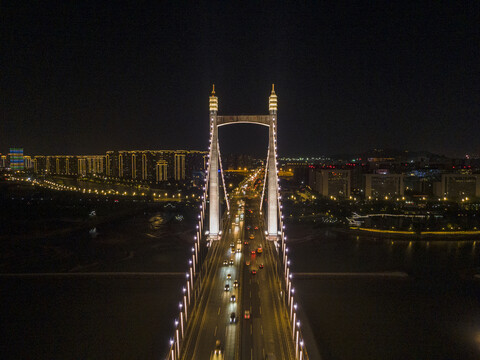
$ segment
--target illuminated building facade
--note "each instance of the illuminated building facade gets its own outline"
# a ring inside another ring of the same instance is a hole
[[[168,166],[166,161],[164,160],[159,160],[156,165],[156,182],[166,181],[168,179],[167,174],[167,168]]]
[[[5,155],[1,155],[0,158],[0,168],[6,168],[7,166],[7,156]]]
[[[109,151],[104,155],[66,155],[44,156],[38,155],[33,157],[31,164],[33,171],[38,174],[85,176],[92,174],[112,177],[129,180],[152,182],[163,181],[170,179],[176,179],[183,180],[187,178],[191,178],[193,173],[204,172],[206,163],[205,159],[208,152],[202,151],[172,150],[135,150],[131,151]],[[161,175],[157,173],[157,164],[160,164]]]
[[[24,156],[24,166],[25,170],[29,170],[33,168],[33,164],[31,156]]]
[[[185,154],[175,154],[174,161],[174,173],[175,171],[174,179],[177,181],[184,180],[185,178]]]
[[[10,148],[9,153],[9,158],[10,168],[15,171],[22,170],[24,170],[24,161],[23,148]]]

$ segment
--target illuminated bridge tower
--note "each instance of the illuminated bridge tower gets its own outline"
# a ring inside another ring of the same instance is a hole
[[[217,123],[218,99],[215,95],[214,84],[212,93],[209,99],[210,121],[210,140],[209,149],[208,176],[209,177],[207,185],[209,186],[209,232],[210,238],[214,239],[218,238],[219,232],[220,217],[219,194],[219,178],[218,173],[219,161],[218,128]]]
[[[268,237],[275,241],[278,233],[278,188],[277,165],[277,135],[276,137],[277,130],[276,126],[277,118],[277,97],[274,90],[274,85],[272,85],[272,90],[269,99],[270,127],[269,125],[269,146],[267,163],[268,199],[267,205],[268,207],[267,217],[268,225]]]
[[[220,213],[219,166],[221,168],[218,134],[218,127],[235,124],[246,123],[255,124],[269,127],[269,143],[266,170],[266,176],[267,184],[263,185],[267,187],[267,223],[268,239],[273,240],[277,240],[279,215],[278,208],[279,197],[278,188],[277,165],[276,159],[277,157],[277,97],[274,90],[273,84],[272,89],[269,99],[269,115],[238,115],[222,116],[218,115],[218,98],[216,97],[214,87],[209,99],[210,121],[210,129],[209,160],[207,170],[208,177],[207,180],[209,204],[209,235],[210,239],[217,239],[220,231]],[[229,207],[228,196],[226,193],[227,207]]]

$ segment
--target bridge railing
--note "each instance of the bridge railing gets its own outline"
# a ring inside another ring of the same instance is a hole
[[[209,154],[207,157],[207,168],[204,181],[203,193],[199,207],[199,212],[197,216],[197,223],[195,229],[195,234],[193,239],[192,254],[188,261],[189,266],[186,275],[185,285],[182,288],[182,299],[179,303],[179,315],[174,321],[174,337],[170,339],[170,345],[168,353],[166,357],[167,360],[177,360],[180,356],[182,342],[185,336],[187,325],[190,318],[195,307],[196,297],[201,289],[202,279],[202,270],[205,266],[204,261],[209,252],[202,250],[204,231],[204,223],[206,215],[206,208],[208,193],[209,177],[212,140],[212,129],[210,129],[209,148]]]
[[[285,233],[286,228],[284,223],[283,208],[281,200],[280,185],[277,176],[277,187],[278,211],[280,230],[279,229],[280,245],[277,241],[276,247],[279,252],[279,256],[282,264],[283,284],[285,291],[284,301],[287,305],[291,329],[291,333],[295,346],[295,355],[297,360],[309,360],[309,358],[301,328],[301,321],[298,315],[298,305],[295,299],[295,289],[293,283],[293,276],[290,269],[291,261],[288,256],[287,237]]]

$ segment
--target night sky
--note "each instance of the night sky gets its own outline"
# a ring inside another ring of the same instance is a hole
[[[0,83],[1,89],[0,152],[6,152],[10,146],[24,146],[26,154],[100,154],[108,150],[151,149],[206,149],[208,141],[208,98],[213,82],[216,86],[221,114],[262,114],[268,112],[268,97],[273,82],[279,99],[279,156],[332,154],[362,152],[372,148],[423,150],[458,156],[480,152],[480,1],[427,2],[421,1],[335,1],[312,5],[308,2],[159,1],[155,2],[71,1],[31,2],[2,1],[0,8],[1,28]],[[222,151],[258,154],[267,153],[266,129],[250,125],[220,129]]]

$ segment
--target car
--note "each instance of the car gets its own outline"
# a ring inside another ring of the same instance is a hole
[[[234,261],[232,258],[229,262],[229,265],[234,265]]]
[[[231,290],[230,289],[230,288],[229,284],[225,284],[224,290],[227,291]]]
[[[228,279],[231,279],[231,274],[230,273],[226,275],[227,280]]]
[[[230,243],[230,247],[234,247],[236,245],[233,243],[234,242]]]
[[[241,244],[242,243],[240,239],[238,241],[237,239],[237,244]]]
[[[233,284],[234,289],[235,288],[238,288],[239,287],[239,283],[238,280],[235,280]]]
[[[263,248],[261,246],[257,248],[257,253],[259,254],[263,252]]]
[[[244,318],[246,319],[250,319],[250,310],[245,310],[244,313]]]
[[[256,270],[252,270],[251,273],[252,275],[256,275]]]
[[[252,250],[251,253],[253,255],[255,255],[256,251],[255,253],[255,250]]]
[[[262,262],[260,265],[259,263],[259,268],[262,269],[264,268],[264,266]]]
[[[249,237],[249,239],[254,239],[254,234],[250,234]]]
[[[246,241],[245,240],[244,245],[248,245],[249,243],[250,242]]]
[[[228,260],[224,260],[223,263],[223,265],[228,265]]]
[[[251,228],[251,226],[249,224],[247,227],[247,230],[250,230]]]
[[[216,340],[216,344],[214,352],[214,355],[221,355],[222,353],[221,342],[220,340]]]
[[[248,259],[245,264],[247,265],[245,266],[250,266],[250,262]]]
[[[236,323],[236,315],[233,311],[230,315],[230,323]]]
[[[258,226],[255,226],[254,229],[257,230],[258,230]]]
[[[236,297],[237,296],[233,295],[230,297],[230,301],[232,302],[236,302]]]

